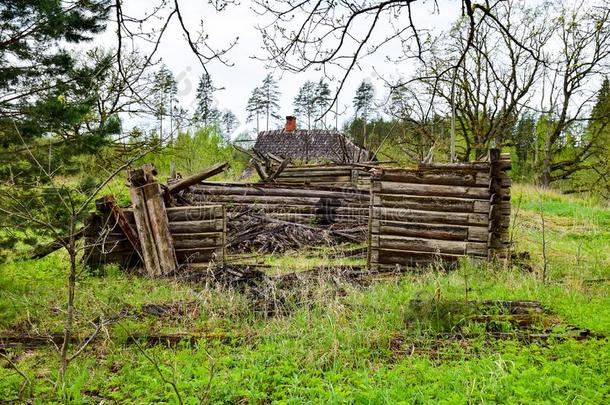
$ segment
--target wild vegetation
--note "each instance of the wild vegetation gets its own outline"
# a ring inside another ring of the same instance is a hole
[[[418,27],[414,1],[295,2],[291,0],[253,1],[264,53],[253,58],[268,68],[245,100],[244,131],[236,112],[218,104],[214,95],[223,87],[208,69],[214,63],[230,68],[228,57],[239,39],[215,47],[203,18],[199,32],[188,24],[185,0],[136,6],[129,0],[26,0],[0,3],[0,403],[138,403],[393,402],[610,403],[610,91],[610,6],[593,2],[459,2],[434,4],[433,13],[462,6],[450,30],[439,32]],[[152,162],[164,181],[174,166],[184,177],[220,161],[229,161],[232,168],[214,180],[249,181],[247,148],[258,131],[278,128],[285,81],[279,72],[301,73],[316,69],[320,77],[300,80],[291,106],[303,129],[340,129],[372,158],[395,166],[483,159],[492,146],[512,155],[511,257],[506,261],[483,263],[464,258],[455,270],[437,264],[403,273],[370,274],[362,257],[341,253],[367,249],[361,244],[315,247],[272,255],[253,251],[238,256],[224,275],[152,279],[111,265],[93,269],[83,265],[82,225],[100,196],[113,194],[121,207],[131,203],[125,181],[127,169]],[[179,96],[179,80],[157,55],[171,32],[183,39],[198,63],[195,103],[189,107]],[[230,0],[206,2],[206,18],[218,19],[242,4]],[[400,77],[378,74],[361,81],[368,62],[372,73],[382,64],[396,63]],[[63,248],[41,259],[30,259],[32,253],[53,239]],[[354,94],[346,94],[345,85],[353,78],[360,84]],[[113,40],[100,47],[96,39],[109,32]],[[237,265],[246,263],[254,267],[246,276]],[[388,46],[395,54],[381,54]]]

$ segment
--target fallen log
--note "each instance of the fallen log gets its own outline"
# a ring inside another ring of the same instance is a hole
[[[229,167],[229,162],[225,161],[212,166],[199,173],[190,176],[180,180],[168,185],[167,190],[169,194],[174,194],[191,186],[211,177],[224,171]]]

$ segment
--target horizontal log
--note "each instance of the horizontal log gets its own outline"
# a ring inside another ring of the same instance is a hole
[[[468,187],[458,186],[438,185],[422,184],[404,183],[380,181],[380,192],[386,194],[398,194],[415,195],[434,196],[457,197],[462,198],[485,199],[489,199],[489,191],[487,187]]]
[[[405,251],[412,251],[438,253],[442,254],[469,255],[487,255],[487,243],[443,240],[431,239],[427,239],[419,237],[406,237],[390,235],[371,235],[371,246],[383,249],[387,249]]]
[[[489,200],[476,200],[463,198],[407,195],[381,194],[376,192],[371,199],[374,206],[381,206],[391,208],[401,208],[425,211],[459,212],[466,213],[487,213],[489,210]]]
[[[193,200],[197,203],[206,203],[210,204],[217,203],[225,204],[227,209],[231,209],[231,204],[253,204],[264,205],[269,204],[292,205],[327,206],[342,206],[346,205],[367,207],[369,203],[369,197],[365,199],[323,198],[302,196],[296,197],[268,196],[232,195],[194,195]]]
[[[224,211],[222,205],[207,205],[205,206],[173,207],[166,209],[167,215],[170,222],[190,221],[201,220],[210,220],[224,217]]]
[[[169,228],[172,234],[179,233],[202,233],[214,231],[223,231],[224,227],[224,221],[221,219],[215,219],[213,220],[192,221],[170,222],[169,224]]]
[[[320,169],[298,170],[290,170],[287,167],[278,177],[278,179],[285,178],[313,177],[336,176],[351,176],[351,168],[341,169],[330,168],[328,169]]]
[[[427,252],[411,251],[404,251],[388,249],[371,249],[370,254],[370,259],[371,263],[388,264],[394,265],[396,264],[409,266],[421,264],[423,262],[427,262],[432,263],[440,261],[451,262],[456,262],[463,256],[459,255],[443,254]]]
[[[203,248],[222,247],[224,242],[224,238],[222,233],[201,233],[199,234],[177,234],[181,237],[178,239],[174,237],[174,249],[190,249]]]
[[[488,214],[470,213],[448,212],[420,211],[418,210],[373,207],[373,219],[419,223],[441,224],[464,225],[476,225],[487,226],[488,222]]]
[[[301,197],[305,196],[309,197],[326,198],[347,198],[368,200],[368,194],[351,190],[328,190],[312,189],[305,187],[295,187],[293,188],[285,187],[253,185],[232,185],[228,186],[221,183],[204,183],[191,187],[194,194],[198,193],[220,195],[247,195],[268,196]]]
[[[350,174],[345,176],[315,176],[293,177],[279,177],[276,182],[280,184],[287,183],[303,184],[308,183],[329,183],[333,184],[337,183],[340,184],[347,183],[351,183],[352,179]]]
[[[424,224],[404,222],[396,222],[384,221],[376,232],[380,235],[389,235],[413,237],[418,237],[430,239],[450,240],[459,241],[475,241],[486,242],[488,233],[486,227],[481,227],[435,224]]]
[[[380,178],[381,181],[386,181],[406,183],[424,184],[469,186],[473,186],[477,184],[477,178],[479,173],[474,172],[444,171],[398,170],[384,170],[383,174]]]
[[[362,206],[350,207],[328,205],[324,206],[306,205],[271,204],[259,204],[235,203],[228,208],[229,211],[234,212],[253,211],[267,213],[298,213],[321,214],[327,213],[341,215],[349,215],[364,216],[368,217],[369,213],[369,209]]]

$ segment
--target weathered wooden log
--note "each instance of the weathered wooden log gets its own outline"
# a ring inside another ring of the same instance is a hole
[[[224,237],[222,232],[211,232],[207,233],[185,234],[174,234],[174,249],[185,249],[208,248],[219,247],[224,245]]]
[[[211,220],[223,217],[224,213],[222,205],[209,205],[207,206],[199,206],[177,207],[166,208],[167,217],[170,222],[190,221],[201,220]]]
[[[351,175],[351,168],[337,169],[333,168],[325,169],[319,169],[295,170],[288,167],[280,174],[279,178],[287,178],[314,177],[337,176],[347,176]]]
[[[418,237],[408,237],[389,235],[373,235],[371,239],[373,245],[383,249],[389,249],[403,251],[431,252],[432,253],[463,255],[470,255],[487,256],[487,242],[471,242],[433,239],[426,239]]]
[[[224,230],[224,221],[221,219],[215,219],[213,220],[187,221],[173,222],[169,223],[169,228],[172,233],[193,233],[212,232],[216,232]]]
[[[468,186],[473,186],[477,185],[477,178],[479,173],[475,172],[461,172],[439,171],[405,170],[384,170],[383,174],[378,179],[382,181],[388,181],[404,183],[408,183],[432,185],[445,185]]]
[[[212,166],[198,173],[172,183],[168,185],[167,189],[170,194],[174,194],[189,187],[215,175],[221,173],[229,167],[229,162],[225,161]]]
[[[282,184],[287,183],[301,184],[314,183],[344,184],[351,184],[351,176],[350,174],[342,176],[331,176],[323,175],[325,176],[289,177],[280,177],[277,182]]]
[[[446,212],[424,211],[405,209],[383,208],[373,207],[372,220],[378,220],[399,221],[417,223],[449,224],[456,225],[488,225],[488,217],[486,214],[470,213],[456,213]]]
[[[487,227],[449,225],[441,224],[425,224],[405,222],[396,222],[384,221],[379,228],[379,235],[388,235],[418,237],[432,239],[463,241],[472,241],[487,242]]]
[[[457,197],[462,198],[485,199],[489,198],[489,191],[487,187],[465,187],[459,186],[437,185],[406,183],[380,181],[380,192],[386,194],[396,194],[415,195],[434,196]]]
[[[160,274],[164,275],[173,273],[177,267],[177,261],[173,247],[173,242],[171,233],[169,227],[169,222],[165,210],[165,206],[162,197],[162,192],[158,183],[154,182],[140,187],[146,200],[146,205],[154,241],[158,254],[160,269]]]
[[[368,193],[351,190],[324,190],[299,187],[286,187],[272,186],[267,184],[253,185],[224,185],[221,183],[215,183],[207,182],[192,187],[192,192],[195,197],[197,194],[216,195],[231,195],[254,196],[270,196],[293,197],[341,198],[356,199],[368,202],[369,197]]]
[[[130,194],[132,203],[134,218],[139,239],[146,270],[151,276],[156,276],[160,274],[160,267],[158,255],[156,248],[149,217],[148,216],[146,204],[146,199],[139,187],[134,186],[130,188]]]
[[[195,195],[192,199],[196,203],[223,204],[227,205],[229,209],[234,204],[272,205],[298,205],[321,206],[340,206],[344,205],[357,206],[366,206],[367,202],[360,200],[355,200],[335,198],[303,197],[261,196],[250,196],[232,195],[228,196],[216,195]]]
[[[372,203],[376,206],[381,206],[389,208],[401,208],[418,210],[423,211],[431,211],[472,213],[488,213],[489,209],[489,203],[488,199],[482,200],[477,200],[464,198],[446,197],[385,194],[374,193],[372,197]]]
[[[412,252],[388,249],[373,249],[371,252],[371,263],[388,264],[397,264],[409,266],[416,266],[425,263],[433,263],[441,261],[448,262],[457,262],[462,255],[457,255],[438,253],[411,251]]]
[[[142,261],[144,260],[142,250],[138,236],[132,227],[128,217],[123,209],[120,208],[116,202],[115,198],[111,195],[108,195],[96,201],[96,207],[102,212],[108,212],[113,216],[118,226]]]

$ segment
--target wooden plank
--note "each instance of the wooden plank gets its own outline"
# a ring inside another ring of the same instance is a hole
[[[223,236],[221,231],[217,233],[210,233],[205,236],[199,236],[188,239],[174,240],[174,249],[186,249],[207,248],[223,246]],[[200,233],[201,234],[191,234],[194,235],[204,235]]]
[[[380,228],[378,232],[380,235],[389,236],[389,235],[396,236],[418,237],[430,239],[436,239],[460,241],[466,241],[468,237],[468,233],[469,227],[465,226],[460,226],[440,224],[423,224],[407,222],[385,222]]]
[[[277,179],[277,184],[292,183],[298,184],[315,183],[328,183],[333,184],[337,183],[342,184],[351,184],[351,175],[346,175],[344,176],[321,176],[287,177],[281,177]]]
[[[174,222],[169,223],[169,228],[172,233],[201,233],[218,231],[222,231],[224,228],[223,220],[220,218],[212,220],[190,221],[186,221]]]
[[[420,184],[391,182],[381,181],[381,193],[388,194],[401,194],[412,195],[435,196],[456,197],[463,198],[484,199],[489,198],[489,192],[487,187],[468,187],[458,186],[438,185]]]
[[[462,241],[439,240],[433,239],[428,239],[413,237],[406,237],[390,235],[375,235],[371,238],[379,238],[378,246],[382,249],[388,249],[402,251],[409,251],[426,252],[446,254],[465,255],[467,250],[466,242]]]
[[[414,265],[423,261],[435,262],[440,261],[457,262],[462,255],[441,254],[428,252],[408,251],[404,251],[388,249],[379,249],[371,251],[371,262],[374,263],[387,264]]]
[[[476,200],[464,198],[414,195],[407,195],[385,194],[375,193],[373,197],[373,205],[395,208],[404,208],[425,211],[459,212],[466,213],[474,212],[481,213],[487,213],[489,209],[489,200]]]
[[[156,181],[141,187],[145,198],[147,211],[150,221],[152,233],[159,260],[161,275],[166,275],[174,272],[177,267],[177,261],[173,246],[173,241],[169,227],[169,223],[162,197],[162,193],[159,185]]]
[[[368,201],[369,195],[365,192],[360,192],[352,190],[326,190],[312,189],[300,187],[291,188],[275,186],[271,187],[268,185],[247,185],[243,186],[225,185],[221,183],[203,183],[192,187],[193,194],[220,195],[262,196],[300,197],[319,198],[342,198],[359,199],[364,201]]]
[[[210,220],[223,217],[223,209],[221,205],[207,205],[205,206],[199,206],[177,207],[166,208],[167,215],[170,222],[190,221],[201,220]]]
[[[383,174],[380,176],[380,180],[385,181],[432,185],[445,185],[468,186],[472,186],[476,185],[476,172],[442,171],[401,170],[384,170]]]
[[[383,220],[435,224],[470,225],[488,225],[488,217],[486,214],[468,213],[424,211],[396,208],[384,208],[374,207],[373,212],[373,217],[378,218]]]
[[[170,183],[167,188],[169,193],[172,194],[176,193],[189,187],[226,170],[229,166],[229,162],[225,161],[214,165],[198,173],[183,179]]]
[[[148,217],[145,197],[141,188],[137,187],[130,187],[130,192],[134,218],[144,260],[144,266],[149,276],[158,276],[160,273],[160,268],[158,254],[156,249],[151,226],[150,221]]]

